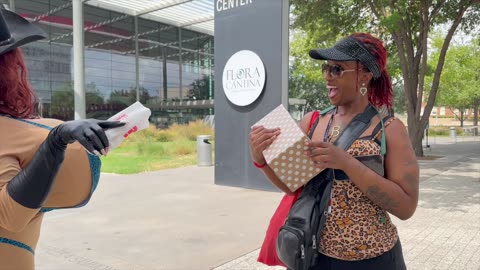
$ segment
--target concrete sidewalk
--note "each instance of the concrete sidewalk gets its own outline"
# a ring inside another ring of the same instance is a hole
[[[269,220],[283,194],[213,185],[213,167],[191,167],[126,176],[104,174],[96,194],[88,205],[82,209],[56,211],[46,215],[36,258],[37,270],[73,269],[78,270],[89,269],[93,270],[194,269],[238,270],[247,269],[284,269],[280,267],[267,267],[255,261]],[[393,218],[400,234],[408,269],[463,269],[480,270],[480,138],[457,138],[457,144],[451,138],[436,138],[435,142],[430,138],[431,149],[426,151],[426,155],[441,156],[438,160],[420,160],[421,172],[420,199],[417,211],[411,219],[404,221]]]

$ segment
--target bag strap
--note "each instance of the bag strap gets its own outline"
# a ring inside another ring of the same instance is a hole
[[[371,120],[378,112],[373,106],[369,104],[366,110],[360,114],[354,117],[350,123],[347,126],[341,133],[338,138],[334,143],[337,146],[345,150],[347,150],[351,145],[369,126]]]
[[[382,132],[381,141],[381,154],[384,155],[386,154],[386,143],[385,128],[391,121],[395,119],[393,116],[387,116],[382,119],[381,120],[381,115],[379,114],[380,121],[377,125],[372,133],[372,135],[375,139],[377,137],[380,130],[380,128]]]
[[[335,106],[333,106],[333,105],[325,109],[320,112],[320,115],[323,116],[328,113],[332,111],[337,107]]]
[[[380,123],[379,122],[372,132],[371,136],[374,137],[376,137],[378,133],[379,133],[382,128],[382,124]],[[390,119],[394,117],[389,115],[387,116],[386,116],[382,119],[383,123],[385,123]]]

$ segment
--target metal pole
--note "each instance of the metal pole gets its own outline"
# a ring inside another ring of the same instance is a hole
[[[11,11],[15,12],[15,0],[9,0],[9,7]]]
[[[167,101],[168,97],[168,89],[167,72],[167,61],[166,56],[167,58],[166,51],[166,47],[162,47],[162,66],[163,84],[163,101]]]
[[[213,36],[209,41],[209,56],[206,57],[208,57],[209,73],[209,99],[213,99],[213,95],[214,91],[213,86],[213,66],[212,68],[213,46],[212,42],[213,40]]]
[[[212,45],[212,39],[213,41],[212,37],[209,41],[208,45],[209,47],[209,54],[211,55],[206,56],[208,59],[207,64],[208,62],[208,67],[209,85],[209,94],[208,99],[211,100],[213,99],[213,90],[214,92],[213,85],[213,75],[212,70],[213,72],[212,65],[212,50],[213,46]],[[209,115],[213,115],[213,108],[209,108]]]
[[[180,99],[182,102],[183,98],[183,90],[182,69],[182,41],[181,28],[178,28],[179,46],[179,79],[180,89],[179,87],[180,95]]]
[[[86,118],[86,103],[85,86],[84,63],[84,35],[83,4],[83,0],[72,0],[73,33],[73,47],[74,69],[74,97],[75,115],[75,119],[82,119]]]
[[[134,18],[135,32],[135,62],[136,82],[136,100],[139,101],[140,101],[139,85],[139,53],[138,34],[138,16],[135,16]]]
[[[429,129],[430,125],[428,120],[426,128],[426,148],[430,150],[431,150],[430,147],[428,139],[429,133]]]
[[[281,45],[281,55],[286,56],[281,58],[282,59],[281,78],[281,96],[282,104],[288,108],[289,105],[288,100],[289,96],[288,91],[288,68],[289,64],[288,63],[289,59],[288,54],[289,56],[289,14],[290,10],[289,9],[289,0],[282,0],[282,22],[281,20],[282,26],[282,33],[286,34],[282,34]]]

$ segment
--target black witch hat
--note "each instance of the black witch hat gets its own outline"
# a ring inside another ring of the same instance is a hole
[[[31,23],[25,19],[21,16],[13,12],[3,8],[0,8],[0,55],[1,55],[18,47],[31,42],[46,38],[46,33],[39,27]]]

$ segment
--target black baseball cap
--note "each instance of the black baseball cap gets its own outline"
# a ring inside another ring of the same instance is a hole
[[[363,44],[352,37],[347,37],[338,41],[334,46],[330,48],[320,49],[312,49],[309,53],[310,57],[319,60],[346,61],[358,61],[364,65],[373,75],[373,78],[376,79],[381,76],[381,70],[374,57],[367,48],[364,47]]]

